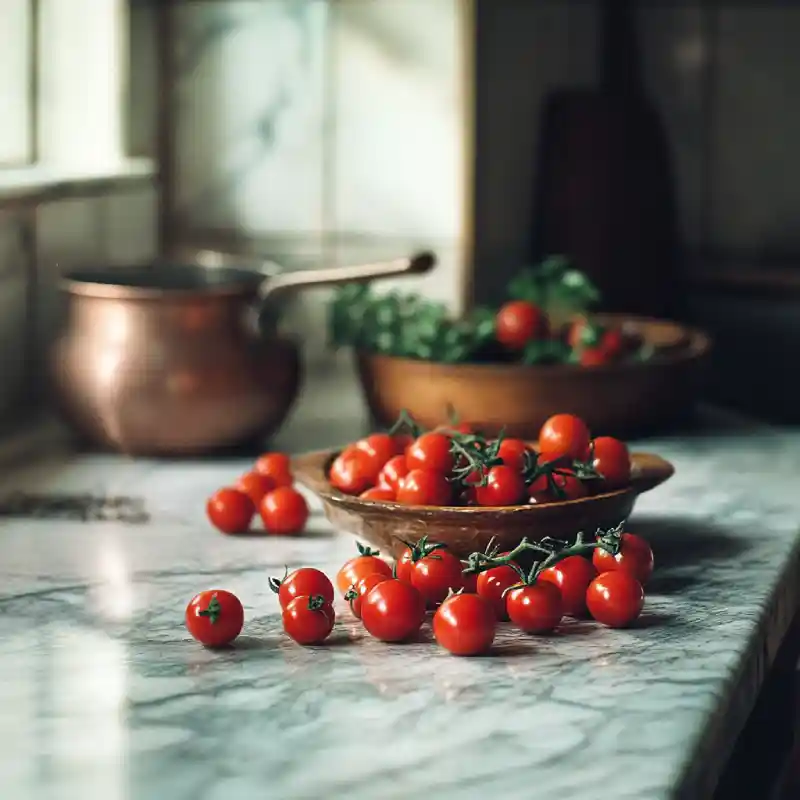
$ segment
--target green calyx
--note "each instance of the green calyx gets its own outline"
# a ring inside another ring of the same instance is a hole
[[[278,594],[282,585],[285,581],[288,575],[288,566],[285,566],[285,570],[283,578],[279,579],[272,577],[268,577],[268,584],[270,588],[274,593]]]
[[[410,559],[413,564],[426,557],[438,558],[435,554],[436,550],[446,549],[446,545],[441,543],[429,543],[427,535],[423,535],[416,543],[403,542],[410,551]],[[396,569],[394,571],[396,578]]]
[[[211,624],[216,624],[220,617],[221,616],[222,608],[216,593],[214,593],[206,609],[201,610],[198,612],[199,616],[208,617]]]
[[[368,545],[364,545],[360,542],[356,542],[359,556],[380,556],[380,551],[376,550],[372,550]]]
[[[308,609],[312,611],[318,611],[325,607],[326,603],[325,598],[320,595],[314,595],[308,597]]]

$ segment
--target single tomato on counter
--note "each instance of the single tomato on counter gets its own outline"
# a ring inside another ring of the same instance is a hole
[[[237,638],[243,628],[244,614],[242,604],[234,594],[225,590],[218,589],[200,592],[189,603],[185,612],[186,627],[193,638],[207,647],[219,647],[229,644]]]
[[[357,619],[361,619],[361,607],[365,596],[378,584],[391,579],[391,575],[388,576],[381,573],[373,573],[361,578],[352,586],[345,595],[345,599],[349,602],[352,613]]]
[[[261,455],[257,460],[254,467],[255,471],[272,478],[275,483],[276,487],[291,486],[293,482],[293,478],[291,470],[291,462],[288,454],[277,452],[272,452]]]
[[[437,605],[443,601],[451,590],[457,592],[464,588],[464,567],[458,558],[442,545],[428,543],[425,536],[420,541],[404,550],[397,562],[395,570],[397,579],[413,586],[420,592],[426,604],[430,607]]]
[[[654,564],[654,558],[652,549],[645,539],[635,534],[629,533],[623,533],[621,539],[621,546],[619,551],[615,556],[599,546],[594,550],[592,556],[592,561],[599,574],[619,570],[627,572],[635,578],[644,586],[652,575]]]
[[[295,570],[281,580],[274,578],[269,578],[269,586],[278,596],[280,606],[283,610],[298,596],[321,596],[327,603],[332,604],[334,599],[334,591],[332,583],[324,573],[316,568],[306,567]]]
[[[309,510],[305,498],[296,489],[286,486],[278,488],[263,497],[259,510],[264,526],[269,533],[280,534],[293,534],[301,532],[305,526],[309,515]]]
[[[579,555],[574,555],[566,558],[541,572],[537,581],[549,581],[559,589],[562,597],[562,609],[564,615],[581,618],[586,616],[586,592],[590,583],[597,575],[597,571],[590,561]]]
[[[293,599],[283,611],[282,618],[284,630],[293,640],[302,645],[312,645],[322,643],[329,635],[333,628],[335,620],[335,613],[332,605],[320,596],[298,596]]]
[[[207,515],[212,524],[220,531],[227,534],[233,534],[244,533],[248,531],[256,509],[250,497],[244,492],[238,489],[230,488],[224,488],[217,491],[207,502]]]
[[[237,481],[236,488],[249,496],[256,509],[265,495],[277,487],[274,479],[269,476],[254,471],[245,474]]]
[[[379,583],[370,590],[362,600],[361,609],[361,616],[365,629],[374,637],[387,642],[398,642],[410,639],[419,631],[425,616],[425,602],[419,591],[409,584],[395,579],[390,579]]]
[[[372,574],[379,574],[392,578],[392,567],[380,557],[379,552],[357,542],[358,555],[348,560],[340,569],[336,577],[336,586],[343,596],[361,579]]]
[[[538,581],[531,585],[524,585],[509,591],[506,600],[506,605],[509,618],[518,627],[525,632],[538,634],[551,632],[557,627],[563,617],[563,605],[560,591],[554,584],[546,581]]]
[[[454,655],[465,656],[479,655],[488,651],[495,637],[496,625],[495,616],[489,603],[477,594],[455,594],[444,601],[433,616],[433,628],[434,636],[439,644]]]
[[[641,584],[629,573],[619,570],[605,573],[594,579],[588,588],[586,595],[586,601],[589,612],[595,620],[609,627],[616,628],[627,627],[639,617],[644,604],[644,594]]]

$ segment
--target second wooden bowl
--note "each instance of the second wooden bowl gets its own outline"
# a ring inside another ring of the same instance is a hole
[[[326,473],[337,452],[329,449],[293,458],[292,469],[297,480],[320,497],[327,517],[334,527],[354,535],[377,547],[385,554],[399,557],[408,542],[415,543],[423,536],[446,545],[459,558],[465,559],[473,552],[484,551],[493,538],[501,550],[511,550],[525,537],[534,541],[548,536],[563,539],[572,539],[580,530],[590,536],[598,528],[609,529],[628,519],[638,494],[651,490],[671,477],[674,471],[670,463],[654,454],[632,453],[632,482],[627,488],[586,498],[543,505],[488,508],[476,507],[457,507],[407,506],[396,503],[365,500],[344,494],[330,486]]]

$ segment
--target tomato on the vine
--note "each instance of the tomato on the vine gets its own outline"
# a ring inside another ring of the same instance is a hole
[[[291,486],[293,482],[293,478],[291,470],[291,462],[288,454],[277,452],[266,453],[259,457],[255,464],[254,470],[262,474],[271,477],[275,483],[276,487],[287,486]]]
[[[374,486],[366,490],[359,495],[359,498],[367,500],[390,502],[396,502],[396,493],[392,490],[388,488],[379,486]]]
[[[537,579],[551,582],[560,590],[562,601],[562,610],[564,615],[581,618],[586,616],[586,591],[589,585],[597,575],[597,571],[590,561],[579,555],[574,555],[566,558],[541,572]]]
[[[489,650],[494,639],[496,627],[496,620],[490,604],[478,595],[470,594],[455,594],[444,601],[433,616],[433,633],[438,643],[454,655],[465,656],[479,655]]]
[[[588,496],[589,492],[585,484],[570,470],[565,469],[552,474],[552,481],[555,485],[555,490],[546,475],[541,475],[534,480],[528,488],[529,496],[532,503],[540,504],[578,499]]]
[[[453,457],[451,453],[451,438],[442,432],[429,432],[421,435],[410,445],[406,452],[405,457],[409,470],[424,469],[440,472],[445,475],[449,475],[453,467]]]
[[[358,495],[371,486],[377,478],[379,470],[373,473],[371,456],[367,452],[351,446],[342,451],[334,460],[329,471],[329,481],[332,486],[345,494]]]
[[[355,448],[367,454],[369,466],[369,471],[372,483],[377,482],[379,473],[389,459],[398,454],[398,445],[394,438],[386,433],[376,433],[356,442]]]
[[[249,496],[256,509],[265,495],[277,487],[275,481],[269,476],[254,471],[245,474],[238,480],[236,488]]]
[[[562,619],[563,613],[563,603],[560,591],[555,585],[546,581],[519,587],[511,590],[508,594],[506,600],[507,612],[511,621],[522,630],[528,633],[547,633],[555,629]]]
[[[278,596],[279,603],[282,609],[286,608],[292,600],[299,596],[321,596],[328,604],[332,604],[334,599],[334,591],[332,583],[324,573],[316,568],[306,567],[295,570],[281,579],[269,578],[269,586]]]
[[[365,629],[374,637],[387,642],[397,642],[412,638],[419,630],[425,617],[425,602],[419,591],[409,584],[399,580],[389,579],[378,584],[371,589],[364,598],[361,605],[361,616]]]
[[[392,579],[390,574],[389,576],[379,573],[373,573],[361,578],[349,589],[345,596],[349,603],[352,612],[357,619],[361,619],[361,609],[363,600],[372,589],[380,583]]]
[[[333,629],[335,618],[333,606],[320,596],[297,596],[283,610],[282,618],[283,626],[286,633],[299,644],[308,645],[319,644],[327,638]]]
[[[266,495],[262,500],[259,510],[265,528],[268,532],[278,534],[293,534],[302,531],[308,519],[309,511],[305,498],[294,488],[287,486],[278,488]]]
[[[464,587],[463,567],[459,559],[449,551],[443,548],[433,550],[414,561],[410,573],[410,584],[418,590],[428,607],[433,607],[444,601],[450,591],[459,591]]]
[[[443,473],[430,469],[411,469],[403,479],[397,491],[396,502],[408,505],[441,506],[450,504],[452,500],[452,487]]]
[[[223,533],[230,534],[245,533],[249,528],[256,509],[250,497],[244,492],[238,489],[224,488],[217,491],[207,502],[207,515],[212,524]]]
[[[477,582],[477,594],[482,597],[490,603],[498,620],[502,621],[508,619],[508,613],[506,605],[506,590],[520,582],[520,575],[510,565],[503,565],[485,570],[478,575]]]
[[[495,318],[496,338],[501,344],[510,349],[519,350],[523,349],[527,343],[546,335],[547,329],[547,318],[543,311],[533,303],[521,300],[506,302],[499,310]]]
[[[599,622],[609,627],[616,628],[626,627],[639,617],[644,604],[644,592],[640,583],[628,572],[618,570],[605,573],[594,579],[588,588],[586,598],[588,609],[592,617]]]
[[[476,502],[482,506],[506,506],[519,504],[525,495],[525,484],[521,473],[517,470],[504,464],[489,468],[486,485],[482,486],[478,485],[474,487]]]
[[[539,438],[539,451],[544,460],[551,461],[562,457],[583,461],[588,457],[590,444],[590,432],[585,422],[577,416],[569,414],[558,414],[549,418],[541,428]]]
[[[526,442],[520,439],[508,438],[503,438],[500,443],[497,455],[503,462],[507,466],[519,472],[521,472],[525,464],[525,455],[529,449]]]
[[[392,577],[392,569],[390,565],[379,557],[379,551],[371,549],[358,542],[357,547],[359,555],[348,560],[339,570],[336,577],[336,586],[343,595],[362,578],[372,574],[381,574],[387,577]]]
[[[623,533],[621,539],[621,546],[619,551],[615,556],[600,547],[594,550],[592,560],[598,574],[618,570],[628,572],[644,586],[652,575],[654,564],[653,551],[645,539],[635,534],[629,533]]]
[[[396,494],[403,480],[408,473],[409,469],[404,455],[398,455],[390,459],[384,466],[378,476],[378,486],[387,488],[391,490]]]
[[[220,647],[228,644],[237,638],[243,627],[244,615],[242,604],[235,595],[225,590],[209,590],[198,593],[188,604],[185,614],[186,627],[193,638],[208,647]]]
[[[592,446],[593,464],[595,470],[602,475],[602,483],[604,488],[611,490],[629,486],[631,473],[630,456],[627,446],[624,442],[612,437],[598,437],[593,440]]]

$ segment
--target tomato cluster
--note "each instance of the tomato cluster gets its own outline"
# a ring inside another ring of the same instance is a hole
[[[285,453],[264,453],[255,463],[253,470],[241,476],[235,486],[220,489],[208,499],[206,507],[208,518],[219,531],[228,534],[249,533],[254,516],[259,514],[265,531],[272,534],[294,534],[303,530],[310,513],[304,496],[294,488],[289,458]]]
[[[509,352],[518,353],[537,344],[543,346],[552,345],[566,350],[566,361],[589,367],[604,365],[620,361],[634,353],[641,346],[638,338],[628,335],[619,326],[603,325],[585,316],[580,316],[563,328],[551,325],[546,313],[534,303],[523,300],[512,300],[501,306],[495,317],[496,340]]]
[[[565,616],[582,619],[588,616],[611,628],[627,627],[638,618],[644,603],[644,586],[653,571],[653,553],[646,541],[637,535],[616,529],[598,534],[593,542],[584,543],[580,537],[572,544],[545,540],[540,543],[521,542],[511,553],[475,553],[464,564],[442,545],[428,542],[425,537],[407,546],[393,568],[375,552],[358,544],[358,555],[344,563],[335,578],[335,586],[349,603],[352,614],[372,637],[385,642],[401,642],[415,639],[429,612],[433,612],[432,631],[438,644],[455,655],[476,655],[488,652],[495,638],[499,623],[507,621],[520,630],[532,634],[547,634],[556,630]],[[269,585],[278,596],[285,633],[301,645],[322,644],[335,627],[334,584],[321,570],[305,566],[280,579],[270,578]],[[207,646],[216,647],[231,643],[242,630],[244,616],[241,604],[235,596],[221,589],[199,593],[186,608],[186,624],[193,637]],[[549,553],[527,573],[519,564],[528,550]]]
[[[572,414],[559,414],[548,419],[542,427],[537,445],[513,438],[485,439],[465,423],[422,433],[406,414],[400,418],[415,432],[413,436],[388,433],[376,433],[347,446],[338,454],[329,467],[328,478],[333,487],[344,493],[375,501],[386,501],[409,505],[443,506],[452,505],[505,506],[548,503],[582,498],[596,492],[603,492],[626,487],[630,480],[630,457],[625,443],[612,437],[592,438],[586,423]]]

